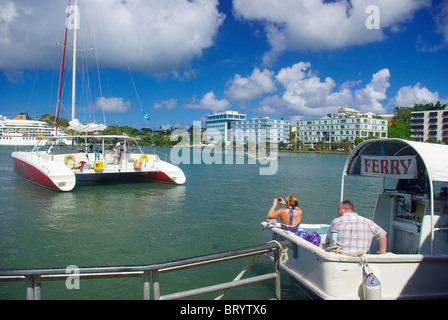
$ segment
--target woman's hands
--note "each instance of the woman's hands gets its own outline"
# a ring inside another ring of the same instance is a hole
[[[273,204],[267,216],[268,219],[275,219],[279,217],[281,210],[274,211],[279,203],[282,204],[286,204],[286,202],[280,197],[278,197],[273,200]]]
[[[277,198],[275,198],[273,202],[273,206],[275,206],[275,207],[279,204],[286,204],[284,200],[282,199],[284,198],[279,197]]]

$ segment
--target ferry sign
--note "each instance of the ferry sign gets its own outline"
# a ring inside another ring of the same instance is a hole
[[[416,156],[374,156],[369,155],[365,156],[361,156],[361,175],[368,176],[392,178],[401,179],[416,179],[418,176]]]

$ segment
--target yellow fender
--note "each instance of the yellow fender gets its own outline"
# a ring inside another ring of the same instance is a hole
[[[94,169],[97,171],[99,171],[103,169],[103,161],[95,161],[93,164]]]
[[[69,161],[70,158],[74,164],[75,163],[75,159],[74,155],[66,155],[64,159],[64,163],[67,165]]]
[[[142,165],[142,161],[139,161],[137,158],[134,162],[134,168],[138,170],[141,169]]]

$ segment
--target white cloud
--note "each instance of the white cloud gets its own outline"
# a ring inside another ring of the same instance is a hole
[[[433,92],[429,91],[426,87],[422,87],[420,83],[415,84],[417,85],[411,86],[406,86],[401,88],[396,95],[394,99],[395,104],[398,106],[412,107],[416,104],[436,103],[439,99],[439,95],[438,92]]]
[[[371,111],[377,113],[384,113],[385,109],[382,103],[387,99],[386,92],[389,86],[390,73],[388,69],[382,69],[373,75],[370,82],[363,86],[361,81],[357,80],[345,82],[338,86],[334,79],[327,77],[322,81],[312,69],[310,62],[299,62],[290,67],[286,67],[280,70],[274,78],[278,87],[278,94],[271,96],[264,95],[263,99],[253,111],[263,114],[273,114],[296,119],[306,117],[320,117],[330,113],[335,114],[338,108],[343,107],[348,107],[355,108],[362,112]],[[273,74],[269,71],[266,71],[267,74]]]
[[[265,69],[261,72],[259,68],[255,68],[252,73],[249,77],[243,77],[238,74],[234,76],[232,80],[228,82],[228,88],[225,93],[229,98],[231,100],[237,103],[243,104],[247,101],[255,99],[260,97],[265,94],[274,92],[276,89],[275,83],[273,79],[274,72]]]
[[[356,91],[355,96],[354,104],[360,112],[373,112],[379,114],[384,113],[385,109],[380,101],[387,99],[386,92],[387,89],[390,85],[389,81],[390,79],[390,71],[387,69],[383,69],[373,75],[370,83],[366,87]]]
[[[362,0],[341,0],[337,1],[309,0],[282,0],[281,2],[273,0],[234,0],[233,3],[235,15],[241,20],[258,21],[264,24],[267,39],[272,49],[264,56],[264,61],[268,66],[281,53],[286,50],[326,50],[339,49],[354,45],[360,45],[381,40],[385,37],[385,30],[395,31],[400,30],[401,24],[410,21],[416,11],[431,4],[431,0],[402,0],[398,1],[382,0],[371,0],[367,2]],[[379,8],[380,29],[368,29],[365,22],[371,14],[365,12],[368,5],[374,5]]]
[[[184,108],[189,109],[195,109],[210,110],[216,112],[223,111],[230,108],[230,103],[227,99],[218,100],[213,92],[207,92],[209,93],[205,94],[203,98],[198,102],[194,101],[190,104],[185,105]]]
[[[176,74],[181,68],[191,72],[190,64],[193,59],[202,56],[203,50],[213,45],[214,38],[225,17],[217,10],[218,0],[126,0],[100,0],[96,1],[79,1],[81,16],[79,33],[79,47],[88,48],[102,45],[97,51],[102,67],[126,67],[123,50],[132,69],[147,73],[160,74]],[[62,43],[65,30],[66,1],[47,1],[21,0],[20,4],[12,0],[0,0],[0,70],[21,70],[25,68],[35,69],[40,61],[41,68],[52,68],[55,61],[60,61],[61,49],[55,46],[56,41]],[[94,62],[94,57],[92,52],[85,52],[86,56]]]
[[[436,10],[438,10],[438,13],[436,17],[437,29],[437,31],[443,34],[445,44],[448,44],[448,0],[445,0],[440,4]]]
[[[169,100],[164,100],[160,102],[157,102],[153,104],[153,111],[157,111],[165,109],[166,110],[170,110],[174,109],[177,105],[178,102],[177,99],[167,99]]]
[[[99,97],[95,102],[94,109],[97,111],[111,112],[118,113],[122,113],[127,112],[132,110],[132,105],[129,101],[125,102],[122,98],[109,98]]]

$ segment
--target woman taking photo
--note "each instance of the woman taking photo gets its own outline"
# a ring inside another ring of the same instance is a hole
[[[321,238],[316,232],[308,230],[300,230],[299,228],[301,221],[303,212],[298,206],[298,199],[294,196],[291,195],[286,198],[286,201],[281,198],[282,197],[273,199],[273,204],[267,216],[268,219],[275,219],[280,218],[281,226],[283,230],[289,231],[294,233],[300,237],[320,247]],[[276,211],[275,210],[279,204],[284,204],[286,207],[286,209],[282,208]]]

